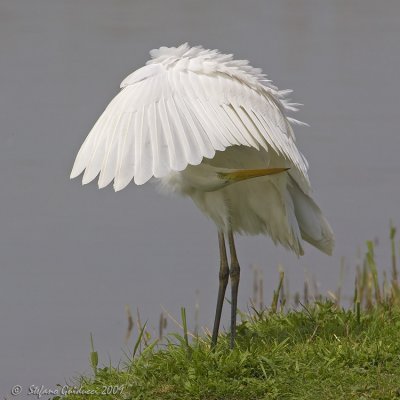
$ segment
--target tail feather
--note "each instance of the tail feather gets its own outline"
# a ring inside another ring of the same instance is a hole
[[[332,229],[318,206],[311,197],[304,193],[293,179],[290,179],[290,182],[288,186],[289,191],[293,200],[295,214],[300,230],[302,238],[309,243],[328,255],[331,255],[333,251],[335,241]]]

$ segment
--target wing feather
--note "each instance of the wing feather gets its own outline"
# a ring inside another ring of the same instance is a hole
[[[223,150],[229,146],[229,142],[225,138],[225,137],[217,134],[215,124],[213,127],[213,122],[205,112],[200,100],[204,96],[201,85],[199,85],[197,77],[195,73],[187,73],[185,74],[181,74],[181,81],[186,95],[184,98],[190,110],[206,135],[209,139],[212,145],[215,150]]]
[[[218,119],[220,125],[224,127],[229,133],[230,142],[234,145],[247,145],[247,142],[243,138],[238,128],[231,120],[223,109],[221,105],[220,105],[215,101],[210,100],[208,103],[209,107],[210,107],[215,118]]]
[[[84,171],[82,183],[88,183],[100,173],[99,187],[104,187],[114,179],[114,190],[122,190],[133,178],[136,184],[143,184],[152,177],[160,178],[173,171],[182,171],[189,164],[198,165],[204,157],[213,158],[216,151],[222,151],[233,144],[257,148],[272,149],[286,160],[293,168],[291,174],[306,194],[309,187],[306,160],[296,147],[290,121],[284,111],[289,108],[291,103],[280,102],[278,92],[259,75],[258,79],[245,79],[251,69],[248,65],[221,55],[220,61],[225,62],[226,68],[219,70],[211,63],[183,58],[173,63],[164,58],[166,64],[150,64],[133,73],[122,82],[123,89],[112,101],[98,120],[81,147],[70,176],[75,177]],[[209,54],[200,52],[202,56]]]
[[[263,137],[260,133],[244,108],[238,104],[233,104],[232,106],[237,115],[241,121],[245,131],[247,132],[247,136],[252,147],[259,149],[259,145],[262,144],[265,148],[265,141]]]
[[[73,178],[81,174],[88,165],[93,155],[93,153],[98,143],[101,136],[101,132],[104,126],[108,122],[112,115],[112,111],[116,108],[116,104],[119,102],[119,98],[115,97],[110,103],[95,124],[86,138],[79,151],[76,158],[70,177]]]
[[[223,113],[219,112],[219,102],[212,101],[222,96],[219,96],[218,80],[211,76],[202,75],[197,78],[194,76],[193,81],[199,80],[200,85],[198,85],[196,91],[199,93],[198,100],[205,114],[209,119],[219,137],[225,138],[226,141],[231,145],[240,144],[235,137],[235,136],[231,131],[229,124],[226,124],[223,119]]]
[[[148,121],[148,109],[143,106],[139,112],[137,120],[137,129],[135,133],[135,168],[134,179],[136,184],[140,185],[144,183],[150,179],[152,175],[152,162],[153,158],[151,142],[150,137],[150,131]]]
[[[183,122],[178,110],[175,99],[174,97],[170,97],[167,102],[169,114],[171,117],[171,121],[175,132],[181,139],[184,148],[185,156],[185,168],[188,163],[194,165],[196,165],[200,163],[203,157],[199,150],[199,147],[196,141],[196,138],[191,134],[190,130],[184,128]]]
[[[106,133],[110,130],[111,131],[113,126],[116,122],[120,116],[116,115],[110,114],[105,122],[101,125],[96,137],[92,147],[91,147],[85,171],[83,176],[82,183],[85,184],[93,180],[99,174],[106,149],[107,139]]]
[[[183,170],[185,166],[182,160],[182,155],[183,147],[179,140],[180,139],[171,128],[171,125],[165,100],[164,98],[161,98],[158,104],[159,106],[159,113],[162,125],[167,142],[171,169],[177,171]]]
[[[222,106],[226,115],[228,116],[236,128],[238,133],[239,133],[238,137],[240,138],[241,144],[245,145],[246,146],[253,147],[253,146],[257,148],[257,146],[252,139],[252,138],[249,137],[248,132],[243,122],[235,110],[235,108],[233,104],[228,104]]]
[[[175,96],[174,99],[176,103],[178,111],[181,117],[181,121],[184,126],[186,131],[191,133],[195,139],[199,153],[205,157],[210,158],[215,154],[215,150],[211,142],[207,136],[202,129],[198,129],[198,127],[185,101],[179,96]]]
[[[112,129],[113,133],[106,142],[105,150],[105,154],[101,165],[99,178],[98,183],[99,188],[102,188],[108,185],[114,178],[115,172],[117,166],[118,154],[118,144],[124,136],[123,133],[124,132],[121,126],[122,125],[123,115],[121,115],[119,119],[116,121],[115,125]]]
[[[135,120],[137,116],[137,112],[133,113],[126,113],[127,117],[127,123],[124,141],[123,142],[119,157],[118,168],[114,182],[114,188],[116,191],[121,190],[128,185],[133,178],[134,174],[134,164],[135,146],[134,148],[135,141],[134,128],[135,124]]]
[[[111,130],[112,134],[105,137],[105,152],[100,171],[100,175],[98,183],[99,188],[102,188],[106,186],[114,179],[117,166],[118,159],[118,155],[120,151],[118,144],[124,140],[124,136],[126,131],[124,123],[127,117],[127,112],[118,115],[118,119],[115,124]],[[126,95],[123,103],[120,104],[124,110],[127,104],[130,99],[130,95]]]

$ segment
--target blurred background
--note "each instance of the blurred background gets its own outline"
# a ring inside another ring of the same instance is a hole
[[[344,256],[344,293],[351,297],[358,247],[363,254],[366,239],[379,238],[377,256],[379,266],[389,268],[389,220],[399,223],[400,168],[398,123],[400,98],[400,3],[396,0],[342,0],[323,2],[316,0],[185,1],[181,0],[0,0],[0,394],[7,396],[12,385],[51,387],[89,369],[90,332],[102,362],[118,363],[127,347],[124,338],[127,325],[126,304],[157,332],[161,305],[178,318],[181,306],[186,307],[192,330],[196,301],[199,306],[199,326],[212,326],[218,283],[218,254],[216,229],[189,200],[162,196],[150,184],[139,188],[132,184],[116,195],[111,186],[99,192],[95,182],[81,188],[80,178],[70,182],[69,175],[77,151],[96,119],[117,91],[123,78],[146,62],[150,48],[173,46],[186,42],[231,53],[240,59],[249,59],[253,66],[261,67],[280,89],[294,89],[293,100],[305,104],[295,117],[311,125],[295,129],[298,145],[310,162],[310,176],[316,198],[335,231],[337,246],[331,258],[306,245],[304,257],[298,259],[264,237],[239,237],[238,252],[243,270],[238,305],[244,310],[252,295],[253,275],[251,265],[257,264],[264,273],[264,303],[269,304],[278,280],[278,264],[283,265],[291,293],[302,292],[305,276],[313,277],[323,294],[338,287],[341,260]],[[222,322],[228,328],[227,313]],[[169,329],[178,330],[169,320]]]

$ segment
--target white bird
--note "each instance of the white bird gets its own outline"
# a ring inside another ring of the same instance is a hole
[[[300,122],[287,116],[287,111],[296,111],[296,105],[286,98],[291,91],[279,91],[259,69],[251,67],[247,60],[234,60],[232,55],[221,54],[218,50],[207,50],[200,46],[191,47],[186,43],[178,47],[161,47],[150,52],[151,58],[145,66],[135,71],[122,82],[121,90],[104,111],[80,148],[71,173],[71,179],[84,172],[82,183],[87,184],[99,175],[98,186],[103,188],[113,181],[115,192],[123,189],[133,180],[139,186],[153,178],[170,190],[191,198],[200,210],[214,221],[218,229],[220,257],[219,290],[211,345],[216,344],[225,292],[229,276],[231,280],[231,347],[235,346],[237,299],[240,270],[235,248],[234,233],[254,235],[263,234],[299,255],[303,254],[302,239],[325,253],[331,254],[334,246],[334,233],[311,196],[307,162],[296,146],[292,125]],[[229,268],[224,238],[228,240],[231,259]]]

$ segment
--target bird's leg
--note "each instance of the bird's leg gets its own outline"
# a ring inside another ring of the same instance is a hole
[[[226,289],[229,277],[229,270],[225,242],[224,233],[220,230],[218,234],[219,241],[220,261],[219,282],[219,286],[217,304],[214,324],[211,344],[212,348],[216,346],[220,323],[222,310],[225,294]]]
[[[239,263],[237,257],[233,233],[231,229],[229,229],[228,234],[228,238],[231,257],[230,279],[231,281],[231,335],[230,346],[233,350],[236,334],[236,327],[237,305],[238,289],[239,285],[240,275],[240,268]]]

